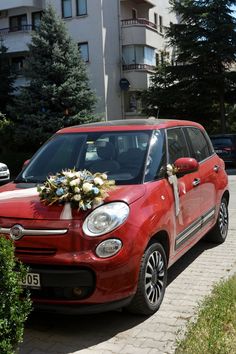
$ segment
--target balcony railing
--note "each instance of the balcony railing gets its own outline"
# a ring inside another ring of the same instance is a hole
[[[144,64],[127,64],[129,65],[124,64],[123,67],[123,71],[133,70],[134,71],[139,71],[137,70],[144,71],[154,71],[156,67],[152,65]]]
[[[122,26],[135,25],[143,25],[151,27],[155,29],[157,29],[157,25],[144,18],[134,18],[130,19],[125,19],[121,21],[122,25]]]
[[[133,18],[131,19],[127,19],[121,20],[122,27],[123,26],[128,26],[139,25],[149,27],[153,29],[162,34],[163,32],[164,34],[165,27],[159,25],[159,26],[154,23],[150,22],[148,19],[142,18]]]
[[[32,25],[30,25],[26,24],[28,25],[12,26],[14,27],[4,28],[0,29],[0,35],[5,35],[9,33],[16,32],[28,32],[36,29],[36,27]]]

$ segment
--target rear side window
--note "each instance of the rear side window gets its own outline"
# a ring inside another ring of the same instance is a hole
[[[188,157],[190,156],[185,137],[181,128],[173,128],[167,130],[167,139],[169,163],[172,164],[179,158],[184,157]]]
[[[195,158],[198,162],[202,161],[212,155],[212,150],[210,144],[205,136],[201,130],[197,128],[191,127],[187,127],[186,130],[187,135],[188,139],[191,149],[191,157]]]

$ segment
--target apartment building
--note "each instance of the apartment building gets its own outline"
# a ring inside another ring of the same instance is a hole
[[[27,44],[31,39],[31,33],[40,25],[41,14],[49,2],[54,6],[59,16],[63,18],[71,36],[80,48],[82,56],[87,64],[92,87],[96,93],[98,100],[96,111],[105,115],[106,119],[113,119],[128,118],[140,116],[141,110],[141,104],[138,98],[138,93],[149,86],[150,77],[158,61],[163,60],[163,56],[172,60],[172,50],[168,47],[164,37],[165,28],[176,21],[176,16],[169,11],[169,0],[10,0],[0,0],[0,38],[8,49],[9,60],[19,73],[17,84],[21,85],[25,82],[21,72],[28,49]]]

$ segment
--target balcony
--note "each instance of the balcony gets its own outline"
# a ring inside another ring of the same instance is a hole
[[[22,26],[18,26],[10,28],[4,28],[0,29],[0,37],[2,37],[4,41],[4,45],[8,48],[8,53],[15,52],[21,52],[28,51],[28,47],[27,45],[31,40],[31,31],[35,28],[31,25],[20,25]]]
[[[36,8],[41,9],[45,6],[45,0],[10,0],[12,1],[6,0],[1,0],[0,3],[0,11],[4,10],[8,10],[21,7],[32,7]]]
[[[151,7],[157,6],[156,5],[154,1],[155,0],[132,0],[132,2],[140,5],[141,4],[146,4],[150,6]],[[130,2],[130,0],[121,0],[121,2]]]
[[[121,21],[122,33],[122,45],[130,45],[134,44],[139,45],[147,45],[152,47],[157,48],[163,44],[164,38],[164,27],[157,27],[157,25],[144,18],[138,18],[136,19],[125,19]]]
[[[152,65],[144,64],[124,64],[123,67],[123,71],[148,71],[152,72],[154,71],[156,67]]]

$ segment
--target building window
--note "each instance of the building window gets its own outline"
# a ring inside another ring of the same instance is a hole
[[[12,57],[11,59],[11,63],[12,71],[18,75],[20,75],[22,73],[22,69],[24,68],[25,57],[24,56],[21,56],[17,57]]]
[[[22,14],[24,15],[13,16],[9,18],[10,23],[9,28],[10,26],[10,31],[19,31],[26,30],[28,29],[27,20],[27,16],[26,14]]]
[[[124,65],[142,65],[155,66],[156,62],[155,61],[155,52],[154,48],[146,46],[132,45],[130,46],[124,46],[123,49],[123,61]]]
[[[154,22],[157,28],[158,28],[158,14],[156,13],[154,13]]]
[[[33,12],[32,15],[32,28],[33,30],[37,30],[39,28],[41,21],[42,13],[41,11],[39,12]]]
[[[87,0],[76,0],[76,6],[77,16],[80,16],[87,15]]]
[[[163,17],[161,16],[159,16],[159,29],[160,33],[163,33]]]
[[[62,0],[62,16],[63,18],[67,18],[72,17],[72,5],[71,0]]]
[[[137,11],[134,7],[132,10],[132,19],[137,19]]]
[[[90,61],[89,60],[89,53],[88,42],[84,42],[82,43],[78,43],[78,45],[82,59],[86,62]]]

